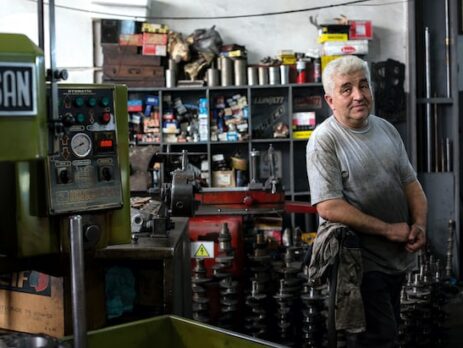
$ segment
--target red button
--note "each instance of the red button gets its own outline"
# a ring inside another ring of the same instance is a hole
[[[111,114],[108,112],[104,112],[106,113],[103,113],[101,117],[101,122],[99,123],[105,124],[109,123],[109,122],[111,119]]]

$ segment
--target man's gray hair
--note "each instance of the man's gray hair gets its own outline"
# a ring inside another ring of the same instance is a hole
[[[323,87],[326,95],[332,95],[334,91],[334,79],[336,75],[346,75],[360,71],[364,72],[371,89],[371,84],[370,73],[367,62],[363,60],[356,56],[350,55],[346,55],[329,62],[323,71],[322,77]]]

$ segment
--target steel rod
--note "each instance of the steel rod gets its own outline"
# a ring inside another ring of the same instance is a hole
[[[74,348],[86,348],[87,344],[86,336],[87,332],[86,321],[86,310],[85,287],[85,278],[84,274],[85,268],[84,262],[83,239],[82,217],[79,215],[69,217],[70,225],[69,233],[70,247],[71,271],[72,310],[72,318],[74,342]]]
[[[452,143],[450,139],[451,138],[446,138],[445,144],[446,158],[446,171],[451,173],[453,165],[452,154]]]
[[[432,154],[433,150],[432,137],[432,120],[431,103],[427,99],[426,106],[426,172],[432,172]],[[425,97],[428,99],[431,98],[431,74],[430,51],[430,38],[429,29],[427,26],[425,29],[425,84],[426,88],[425,93],[426,93]]]
[[[44,26],[44,4],[43,0],[39,0],[37,3],[38,26],[38,42],[39,46],[42,50],[43,51],[45,50],[44,37],[45,33]]]
[[[447,162],[446,155],[446,142],[444,138],[441,138],[440,145],[440,153],[441,159],[440,157],[441,163],[441,171],[443,172],[447,171],[447,167],[446,160]]]
[[[48,0],[49,12],[49,53],[50,75],[50,81],[51,83],[50,87],[51,91],[50,106],[50,117],[52,121],[58,121],[59,117],[58,112],[58,87],[55,76],[56,70],[56,43],[55,20],[55,0]]]
[[[445,48],[446,70],[446,89],[447,97],[450,98],[451,96],[451,79],[450,72],[451,74],[450,57],[450,28],[449,5],[449,0],[445,0]]]
[[[439,159],[439,143],[438,139],[439,135],[439,128],[438,111],[437,104],[434,104],[433,121],[434,126],[433,127],[433,136],[434,156],[433,166],[434,168],[434,172],[438,172],[440,171],[439,164],[440,164]]]

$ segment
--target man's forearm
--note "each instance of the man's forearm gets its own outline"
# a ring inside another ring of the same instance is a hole
[[[411,220],[412,224],[416,224],[417,225],[424,230],[426,229],[427,205],[427,200],[424,192],[419,182],[415,181],[410,183],[405,186],[405,192],[409,208]]]
[[[317,204],[317,211],[321,217],[328,221],[341,223],[346,225],[357,231],[364,233],[371,234],[381,235],[385,236],[387,229],[387,223],[379,219],[364,213],[343,199],[334,199],[326,201]]]
[[[328,221],[342,223],[359,232],[367,234],[382,236],[394,242],[405,242],[408,240],[410,229],[406,222],[398,223],[387,223],[373,216],[366,214],[343,199],[331,199],[317,204],[317,211],[321,217]]]

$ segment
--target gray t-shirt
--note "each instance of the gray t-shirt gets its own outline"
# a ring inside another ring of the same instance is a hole
[[[368,124],[364,129],[354,130],[341,125],[332,115],[315,129],[307,145],[307,167],[312,205],[331,199],[342,198],[365,213],[389,223],[410,222],[407,201],[403,186],[417,179],[416,174],[409,160],[400,135],[390,123],[374,115],[370,115]],[[380,236],[358,233],[360,238],[365,271],[382,271],[388,273],[404,272],[413,265],[415,257],[406,251],[403,244],[389,241]]]

